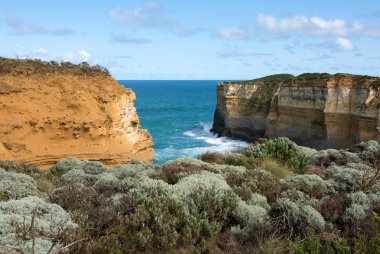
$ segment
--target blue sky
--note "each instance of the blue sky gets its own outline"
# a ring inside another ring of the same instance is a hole
[[[235,1],[227,0],[158,1],[111,0],[107,1],[85,0],[55,0],[0,0],[0,56],[78,62],[86,61],[107,67],[117,79],[249,79],[271,74],[280,73],[326,72],[333,73],[341,72],[380,76],[380,1],[376,0],[239,0]]]

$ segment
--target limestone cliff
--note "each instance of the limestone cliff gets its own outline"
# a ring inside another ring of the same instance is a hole
[[[345,74],[339,74],[331,75],[327,74],[309,73],[296,77],[286,74],[274,75],[250,81],[230,83],[226,82],[217,84],[217,105],[214,117],[213,131],[219,134],[252,141],[260,137],[273,137],[286,136],[302,145],[318,148],[343,148],[359,142],[372,139],[379,140],[380,111],[379,106],[379,92],[380,78]]]
[[[81,65],[73,65],[69,63],[58,64],[54,62],[48,63],[36,60],[17,60],[0,58],[0,160],[15,160],[24,161],[45,168],[68,156],[74,156],[80,159],[98,160],[110,165],[127,162],[134,158],[149,161],[153,160],[153,143],[149,132],[141,128],[134,105],[135,95],[130,89],[126,89],[110,76],[106,70],[98,66],[92,67],[85,63]]]

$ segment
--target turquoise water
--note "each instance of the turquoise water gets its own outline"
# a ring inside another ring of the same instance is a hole
[[[216,83],[219,81],[186,81],[165,81],[161,80],[155,81],[132,81],[120,80],[119,83],[129,88],[132,88],[135,93],[137,98],[135,104],[142,126],[150,131],[155,143],[155,162],[160,163],[181,157],[195,157],[208,151],[218,151],[222,152],[229,151],[248,145],[244,142],[225,138],[218,138],[210,132],[212,126],[213,116],[216,104]]]

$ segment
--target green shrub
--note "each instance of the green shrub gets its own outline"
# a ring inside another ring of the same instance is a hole
[[[237,153],[230,153],[226,155],[225,159],[225,163],[230,165],[239,166],[246,166],[247,164],[247,156],[246,158],[243,154]]]
[[[306,239],[302,240],[298,237],[296,238],[294,242],[290,242],[287,249],[291,252],[289,253],[300,254],[317,254],[321,253],[320,242],[318,236],[311,234]]]
[[[245,150],[245,156],[252,158],[259,163],[267,157],[272,157],[280,160],[297,173],[304,173],[309,165],[309,156],[300,148],[293,142],[288,139],[289,138],[280,138],[272,139],[260,144],[257,144]]]

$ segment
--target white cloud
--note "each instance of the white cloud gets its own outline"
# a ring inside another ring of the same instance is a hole
[[[110,18],[114,21],[128,27],[133,28],[140,28],[138,29],[147,28],[156,29],[168,31],[182,37],[186,36],[190,36],[199,31],[196,30],[190,30],[167,17],[164,14],[163,8],[155,2],[149,2],[133,9],[117,8],[113,8],[109,13]]]
[[[12,50],[13,56],[13,57],[34,59],[40,59],[44,61],[49,61],[54,60],[59,62],[62,61],[68,61],[74,63],[80,63],[84,61],[88,61],[92,59],[91,55],[87,50],[70,51],[59,53],[50,52],[44,48],[40,48],[34,49],[30,51],[23,51],[19,45],[14,45]]]
[[[64,61],[68,61],[74,63],[79,63],[85,61],[87,62],[90,58],[91,56],[87,51],[83,50],[78,50],[80,51],[70,51],[63,53],[61,57],[57,57]]]
[[[335,42],[336,42],[336,45],[342,50],[347,51],[351,51],[355,48],[354,47],[351,41],[345,38],[337,38]]]
[[[80,50],[79,52],[78,50],[78,54],[82,57],[84,61],[88,61],[91,56],[88,52],[84,50]]]
[[[242,30],[238,28],[234,27],[225,27],[220,29],[219,29],[216,35],[220,38],[226,40],[244,40],[249,38],[248,34]]]
[[[311,17],[309,18],[304,15],[297,15],[287,18],[276,18],[278,17],[262,14],[257,15],[257,24],[260,31],[265,33],[265,35],[272,37],[308,36],[330,36],[337,37],[350,36],[364,34],[368,35],[369,29],[364,25],[359,23],[347,24],[346,20],[338,19],[333,19],[329,20],[316,16]]]

